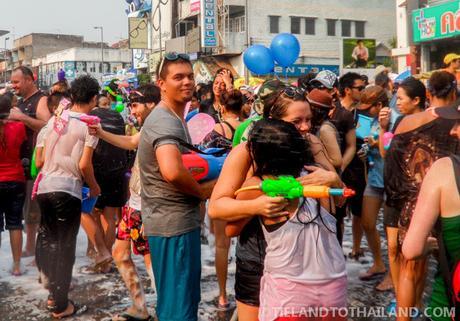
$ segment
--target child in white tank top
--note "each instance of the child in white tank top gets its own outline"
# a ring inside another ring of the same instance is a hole
[[[302,198],[291,201],[286,209],[289,215],[276,218],[260,218],[267,245],[263,276],[261,282],[259,321],[304,320],[345,320],[344,313],[347,301],[346,297],[347,283],[345,261],[342,250],[336,236],[336,219],[319,205],[318,199]],[[307,145],[294,126],[286,122],[271,119],[259,121],[254,127],[248,141],[248,147],[254,162],[255,175],[248,179],[243,186],[259,185],[263,179],[286,175],[299,176],[310,155]],[[244,192],[244,198],[252,199],[261,195],[261,191]]]

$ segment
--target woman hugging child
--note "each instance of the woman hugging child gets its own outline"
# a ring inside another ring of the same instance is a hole
[[[336,238],[336,219],[320,205],[319,200],[310,198],[291,199],[284,210],[287,215],[274,218],[260,217],[260,221],[267,245],[263,276],[261,282],[259,321],[302,320],[347,320],[339,315],[339,309],[347,307],[347,282],[345,262],[342,250]],[[298,177],[302,175],[304,165],[309,163],[313,158],[305,141],[293,124],[278,120],[268,119],[257,122],[251,132],[248,142],[248,148],[253,161],[254,175],[247,179],[243,187],[258,185],[265,179],[275,179],[280,176],[289,176]],[[255,199],[263,193],[259,189],[238,193],[238,199]]]

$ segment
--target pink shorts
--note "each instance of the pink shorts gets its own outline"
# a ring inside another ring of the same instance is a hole
[[[268,274],[264,274],[261,281],[259,316],[259,321],[285,321],[283,320],[297,321],[316,320],[314,321],[346,320],[346,316],[347,298],[347,280],[346,276],[335,279],[319,284],[308,284],[282,278],[274,278]]]
[[[139,255],[144,255],[149,254],[149,248],[147,240],[140,234],[142,223],[141,212],[134,209],[128,206],[124,206],[122,210],[122,220],[119,222],[117,230],[117,239],[122,240],[132,241],[133,246],[132,246],[134,254]]]

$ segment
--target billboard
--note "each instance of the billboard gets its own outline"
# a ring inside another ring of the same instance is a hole
[[[190,13],[192,14],[199,13],[200,11],[201,0],[190,0]]]
[[[375,68],[376,64],[375,60],[376,58],[376,43],[375,39],[364,39],[349,38],[343,39],[342,54],[342,64],[343,68],[351,69],[360,68]]]
[[[148,22],[147,18],[135,18],[129,17],[129,49],[148,49]]]
[[[218,46],[218,32],[217,9],[217,0],[201,0],[201,6],[200,10],[201,14],[201,43],[202,47],[206,47],[210,48]]]
[[[446,3],[435,6],[426,7],[412,12],[412,20],[413,38],[414,42],[421,42],[452,37],[460,35],[460,0],[455,1],[447,1]]]

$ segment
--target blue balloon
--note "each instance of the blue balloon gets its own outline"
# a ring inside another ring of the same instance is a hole
[[[294,35],[287,33],[281,33],[272,40],[270,48],[272,52],[274,58],[278,64],[284,67],[287,67],[291,65],[298,59],[300,52],[300,44],[298,40]]]
[[[259,75],[263,75],[271,73],[274,71],[274,60],[271,51],[266,47],[262,45],[253,45],[244,51],[243,59],[246,66],[252,73]]]

